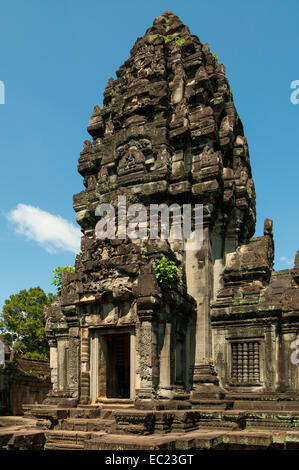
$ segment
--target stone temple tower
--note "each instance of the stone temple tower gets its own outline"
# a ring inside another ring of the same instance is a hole
[[[47,332],[51,350],[52,384],[51,403],[66,398],[70,403],[91,404],[123,401],[139,408],[168,409],[197,407],[205,399],[221,400],[224,396],[235,397],[287,392],[294,394],[299,387],[299,377],[288,358],[290,344],[297,337],[299,304],[299,260],[293,270],[276,273],[272,270],[274,250],[271,221],[266,218],[264,236],[252,239],[255,229],[255,195],[247,142],[223,65],[211,51],[171,11],[158,16],[142,38],[138,38],[127,61],[116,71],[116,79],[110,78],[104,92],[103,107],[95,106],[88,125],[91,141],[85,141],[79,160],[78,172],[82,175],[85,189],[73,197],[77,221],[82,229],[81,253],[76,257],[75,274],[64,273],[62,293],[47,310]],[[100,204],[111,204],[117,211],[119,196],[126,196],[127,205],[142,204],[147,208],[152,204],[203,204],[203,243],[199,249],[186,250],[188,240],[112,238],[100,240],[94,231],[99,220],[96,209]],[[174,261],[179,270],[176,284],[171,289],[161,289],[153,269],[154,261],[163,257]]]

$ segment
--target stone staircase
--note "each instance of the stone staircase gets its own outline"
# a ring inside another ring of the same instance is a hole
[[[81,405],[75,408],[57,407],[53,405],[31,405],[27,407],[24,420],[30,420],[33,433],[43,432],[45,441],[44,448],[48,450],[118,450],[163,449],[168,450],[199,449],[270,449],[299,448],[299,402],[295,400],[250,400],[240,397],[233,401],[228,399],[219,404],[217,400],[203,399],[191,409],[183,410],[145,410],[133,408],[130,403],[104,403],[93,405]]]
[[[0,450],[24,450],[28,449],[35,450],[43,450],[45,443],[45,436],[41,429],[36,428],[36,420],[31,418],[26,418],[18,416],[0,416]]]

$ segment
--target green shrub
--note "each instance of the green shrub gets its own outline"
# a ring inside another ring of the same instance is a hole
[[[155,275],[159,284],[162,288],[171,288],[177,280],[177,276],[179,270],[174,261],[169,261],[165,256],[160,259],[155,259],[153,267]]]

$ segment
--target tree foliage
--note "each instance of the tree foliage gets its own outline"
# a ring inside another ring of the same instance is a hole
[[[11,295],[9,299],[5,300],[2,313],[0,316],[0,333],[8,344],[13,350],[17,351],[20,356],[32,359],[42,359],[47,360],[49,357],[49,348],[45,333],[45,327],[46,319],[43,312],[44,306],[50,304],[53,299],[53,293],[46,294],[39,286],[26,290],[22,290],[17,294]]]
[[[65,271],[70,272],[68,273],[74,274],[75,272],[75,268],[72,266],[68,266],[60,266],[53,270],[53,279],[51,284],[57,287],[57,294],[59,295],[61,294],[62,286],[62,272]]]

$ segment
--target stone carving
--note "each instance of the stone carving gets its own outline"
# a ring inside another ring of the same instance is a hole
[[[117,155],[120,159],[118,169],[118,174],[122,175],[144,169],[145,159],[145,154],[151,153],[151,140],[144,138],[142,139],[131,139],[125,144],[118,147],[116,151]]]
[[[62,294],[47,311],[47,329],[53,352],[53,378],[52,404],[64,399],[83,404],[102,404],[109,398],[129,398],[134,407],[155,409],[201,409],[209,399],[209,406],[218,410],[236,406],[239,399],[250,400],[257,409],[263,409],[266,397],[277,402],[289,398],[297,400],[299,388],[298,373],[289,359],[291,345],[299,336],[299,267],[298,254],[293,270],[273,271],[274,247],[272,221],[265,219],[264,236],[253,238],[255,228],[255,191],[251,172],[248,146],[223,66],[216,61],[207,44],[203,45],[173,13],[167,12],[157,18],[142,38],[138,38],[127,61],[116,72],[117,79],[110,79],[105,90],[103,108],[95,107],[88,126],[93,142],[86,141],[80,156],[78,169],[87,187],[74,197],[74,206],[82,231],[81,253],[76,257],[76,275],[64,274]],[[141,202],[146,205],[163,202],[203,203],[204,240],[201,249],[194,252],[184,251],[184,247],[165,241],[119,239],[99,241],[95,236],[96,218],[93,213],[99,201],[116,205],[117,195],[126,195],[129,202]],[[154,259],[163,256],[175,260],[179,268],[178,284],[167,293],[159,287],[152,268]],[[171,419],[178,429],[195,429],[200,419],[213,428],[229,422],[230,429],[239,429],[245,419],[243,415],[231,423],[228,418],[215,420],[177,411]],[[121,429],[125,425],[154,431],[155,426],[141,411],[133,422],[128,411],[117,420]],[[162,415],[155,415],[156,429],[170,429]],[[278,424],[272,416],[267,423],[274,427]],[[115,390],[125,390],[122,396],[115,396]],[[72,355],[71,363],[66,361],[70,350]],[[118,388],[115,383],[117,379],[122,382]]]

